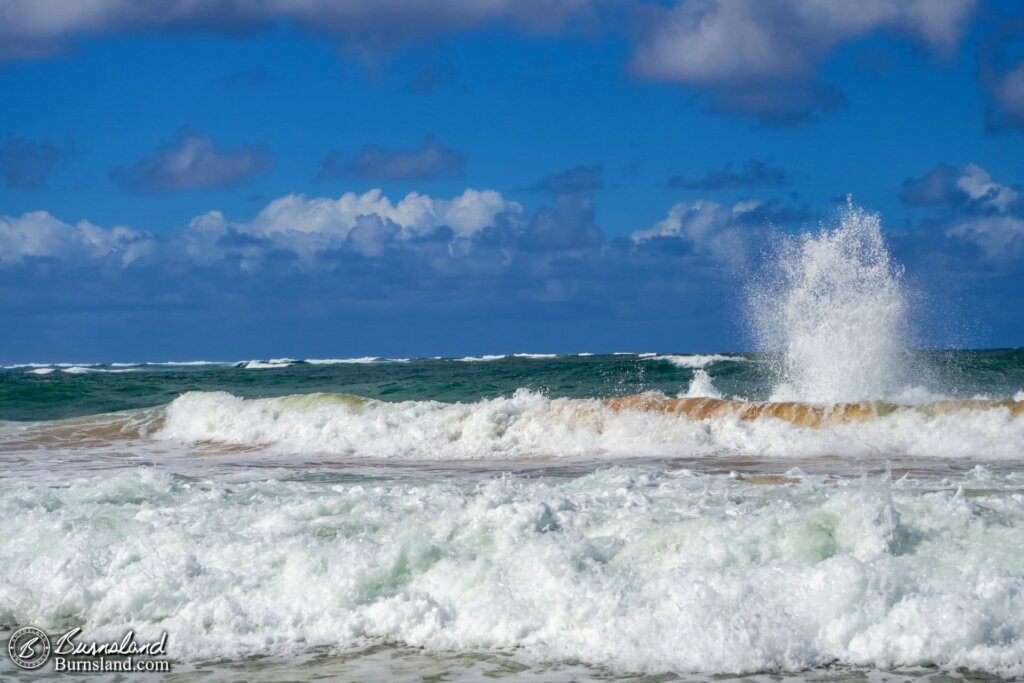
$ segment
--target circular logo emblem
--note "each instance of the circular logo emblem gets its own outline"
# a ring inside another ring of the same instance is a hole
[[[48,636],[41,630],[32,626],[20,628],[12,634],[8,643],[8,652],[13,663],[22,669],[33,670],[42,667],[49,658],[51,651],[51,646]]]

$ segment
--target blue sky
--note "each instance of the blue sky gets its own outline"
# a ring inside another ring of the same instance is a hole
[[[862,4],[737,0],[488,0],[194,3],[99,0],[72,11],[56,0],[0,2],[0,361],[343,355],[428,355],[516,351],[729,350],[751,347],[739,320],[741,292],[773,230],[805,230],[833,218],[837,199],[851,192],[858,204],[882,214],[893,249],[930,302],[919,314],[925,344],[1020,345],[1024,336],[1024,203],[1019,196],[1024,145],[1024,13],[1013,2],[870,0]]]

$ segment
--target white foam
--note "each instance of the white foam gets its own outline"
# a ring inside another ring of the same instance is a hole
[[[518,358],[535,359],[549,359],[558,357],[558,354],[529,353],[517,353],[513,356]]]
[[[55,368],[45,367],[37,367],[28,371],[31,374],[44,375],[49,374],[55,372]]]
[[[467,356],[453,360],[463,362],[477,362],[501,360],[502,359],[507,358],[507,355],[503,354],[499,355]]]
[[[233,361],[217,361],[196,360],[192,361],[174,361],[154,362],[146,363],[146,365],[159,366],[197,366],[220,365],[230,365],[236,363]]]
[[[167,407],[165,425],[157,438],[190,442],[206,441],[265,446],[288,452],[343,454],[369,458],[434,460],[542,457],[582,457],[591,458],[645,456],[667,457],[724,454],[781,457],[834,455],[839,456],[904,456],[979,459],[1020,459],[1024,453],[1024,419],[1012,417],[1007,409],[971,410],[935,415],[905,409],[868,422],[840,424],[814,429],[771,418],[744,421],[734,416],[694,420],[679,415],[627,410],[616,412],[594,399],[551,398],[521,389],[511,397],[453,404],[430,401],[382,402],[328,394],[318,394],[247,400],[222,392],[195,392],[182,395]],[[697,380],[696,391],[714,391],[714,387]]]
[[[940,393],[923,386],[907,386],[893,389],[889,398],[892,401],[899,404],[914,405],[924,405],[939,401],[952,399],[953,397],[947,394]],[[979,395],[972,398],[976,400],[990,400],[989,397]]]
[[[719,362],[742,362],[746,359],[739,357],[728,356],[717,354],[709,354],[705,355],[697,354],[692,355],[656,355],[649,357],[654,360],[666,361],[680,368],[690,369],[703,368],[711,364]]]
[[[364,357],[329,359],[306,359],[305,362],[310,364],[317,365],[348,364],[366,364],[373,363],[379,360],[379,358],[374,356],[368,356]]]
[[[690,383],[688,390],[683,396],[687,398],[700,398],[704,397],[711,398],[722,398],[722,394],[714,386],[711,378],[708,372],[703,369],[698,369],[694,371],[694,376]]]
[[[614,467],[572,480],[499,478],[480,481],[308,479],[193,480],[147,469],[46,485],[0,481],[0,514],[8,528],[0,537],[0,599],[5,621],[57,631],[77,624],[93,639],[118,639],[128,627],[146,638],[166,629],[171,657],[188,661],[343,650],[390,642],[434,652],[516,651],[525,662],[575,661],[617,672],[686,673],[802,672],[810,668],[960,667],[1008,677],[1024,675],[1024,504],[1019,479],[989,477],[980,489],[1008,488],[1002,495],[967,498],[956,488],[976,486],[970,476],[944,488],[850,480],[829,487],[810,478],[791,486],[756,486],[741,479]]]
[[[285,368],[291,366],[292,362],[290,360],[280,359],[276,359],[265,362],[257,360],[252,360],[244,362],[241,366],[245,369],[268,369]]]
[[[61,372],[72,374],[101,373],[113,373],[117,374],[122,373],[134,372],[140,369],[136,367],[128,368],[106,368],[94,366],[69,366],[66,364],[55,364],[61,368]]]
[[[829,403],[891,398],[907,384],[904,377],[907,367],[907,304],[901,281],[903,270],[891,261],[882,233],[880,217],[848,203],[837,227],[800,235],[785,242],[778,257],[778,271],[752,290],[749,304],[762,349],[781,353],[780,382],[772,394],[773,400],[797,400]]]

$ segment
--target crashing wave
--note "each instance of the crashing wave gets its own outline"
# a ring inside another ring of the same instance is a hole
[[[195,392],[182,395],[166,407],[164,426],[156,433],[157,439],[257,446],[302,453],[330,453],[384,459],[421,459],[425,460],[539,457],[690,457],[713,454],[734,454],[778,457],[832,455],[928,456],[991,459],[1020,458],[1024,437],[1024,402],[1011,400],[945,400],[922,405],[902,405],[878,401],[829,405],[797,402],[755,402],[704,397],[674,399],[658,393],[603,399],[551,398],[522,389],[512,396],[465,403],[426,401],[387,402],[340,394],[311,394],[248,400],[223,392]]]

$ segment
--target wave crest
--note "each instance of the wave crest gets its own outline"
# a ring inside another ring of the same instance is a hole
[[[268,447],[290,452],[338,454],[383,459],[444,460],[449,459],[563,457],[691,457],[713,454],[773,456],[930,456],[993,459],[1020,457],[1020,443],[1024,443],[1024,402],[979,400],[940,401],[917,407],[877,401],[831,405],[791,402],[753,402],[712,398],[672,398],[656,393],[605,399],[551,398],[522,389],[511,396],[457,404],[430,401],[386,402],[342,394],[312,394],[248,400],[223,392],[186,393],[167,406],[163,426],[155,435],[158,439]]]

